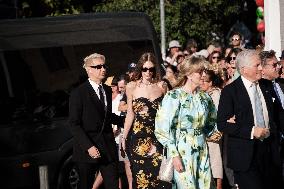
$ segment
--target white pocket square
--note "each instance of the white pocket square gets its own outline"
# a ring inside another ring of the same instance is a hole
[[[274,102],[275,100],[276,99],[272,97],[272,101]]]

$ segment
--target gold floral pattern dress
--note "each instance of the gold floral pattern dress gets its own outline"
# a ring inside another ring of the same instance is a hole
[[[128,145],[128,156],[130,161],[133,178],[133,188],[143,189],[156,188],[165,188],[164,183],[163,183],[157,179],[158,174],[162,158],[162,146],[157,140],[154,134],[155,127],[154,126],[155,118],[157,110],[162,99],[162,96],[152,101],[144,97],[140,97],[133,100],[133,109],[135,116],[132,128],[129,133],[127,145]]]

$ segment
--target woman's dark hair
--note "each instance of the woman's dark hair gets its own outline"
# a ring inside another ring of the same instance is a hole
[[[234,53],[237,57],[238,53],[239,53],[243,50],[240,48],[232,48],[230,52],[229,51],[227,58],[226,56],[225,62],[230,63],[232,53],[233,55]]]
[[[153,73],[153,78],[156,82],[161,80],[160,74],[160,70],[155,57],[153,53],[148,52],[143,54],[142,55],[139,60],[137,64],[137,68],[136,66],[138,73],[137,78],[140,79],[141,79],[142,75],[142,69],[144,64],[148,61],[152,62],[155,68],[155,71]]]
[[[222,88],[224,82],[219,74],[217,74],[212,70],[206,70],[204,71],[205,73],[208,77],[209,83],[210,81],[212,82],[212,86],[215,87]]]
[[[164,78],[161,80],[164,81],[166,84],[168,88],[168,90],[172,90],[173,88],[168,79]]]
[[[214,54],[219,54],[219,60],[221,60],[222,53],[218,51],[214,51],[209,55],[208,60],[211,64],[212,62],[212,61]]]
[[[117,86],[118,85],[118,81],[119,81],[117,76],[114,76],[111,82],[112,87],[113,86]]]
[[[177,67],[169,64],[169,65],[166,66],[166,69],[169,68],[175,73],[173,74],[176,74],[178,70],[177,71]]]
[[[192,54],[191,48],[194,47],[192,48],[197,48],[198,47],[197,44],[196,40],[191,38],[190,40],[189,38],[186,44],[185,49],[190,53],[188,54]]]

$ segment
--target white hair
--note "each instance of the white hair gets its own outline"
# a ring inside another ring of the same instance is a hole
[[[89,60],[94,59],[102,59],[105,63],[105,56],[97,53],[94,53],[90,55],[86,57],[85,57],[83,61],[84,61],[83,68],[87,67],[86,66],[86,64]]]
[[[248,49],[244,50],[239,53],[238,54],[236,58],[236,67],[239,72],[240,72],[241,68],[244,67],[251,67],[251,58],[255,56],[258,56],[259,54],[259,52],[255,50],[251,49]]]

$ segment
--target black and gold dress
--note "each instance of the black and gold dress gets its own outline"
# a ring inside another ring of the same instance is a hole
[[[155,127],[154,126],[156,113],[163,96],[151,101],[143,96],[133,100],[133,109],[135,116],[134,121],[132,127],[129,132],[128,139],[128,154],[130,162],[133,179],[133,188],[143,189],[156,188],[165,188],[163,183],[157,179],[158,174],[162,158],[162,146],[157,140],[154,134]]]

